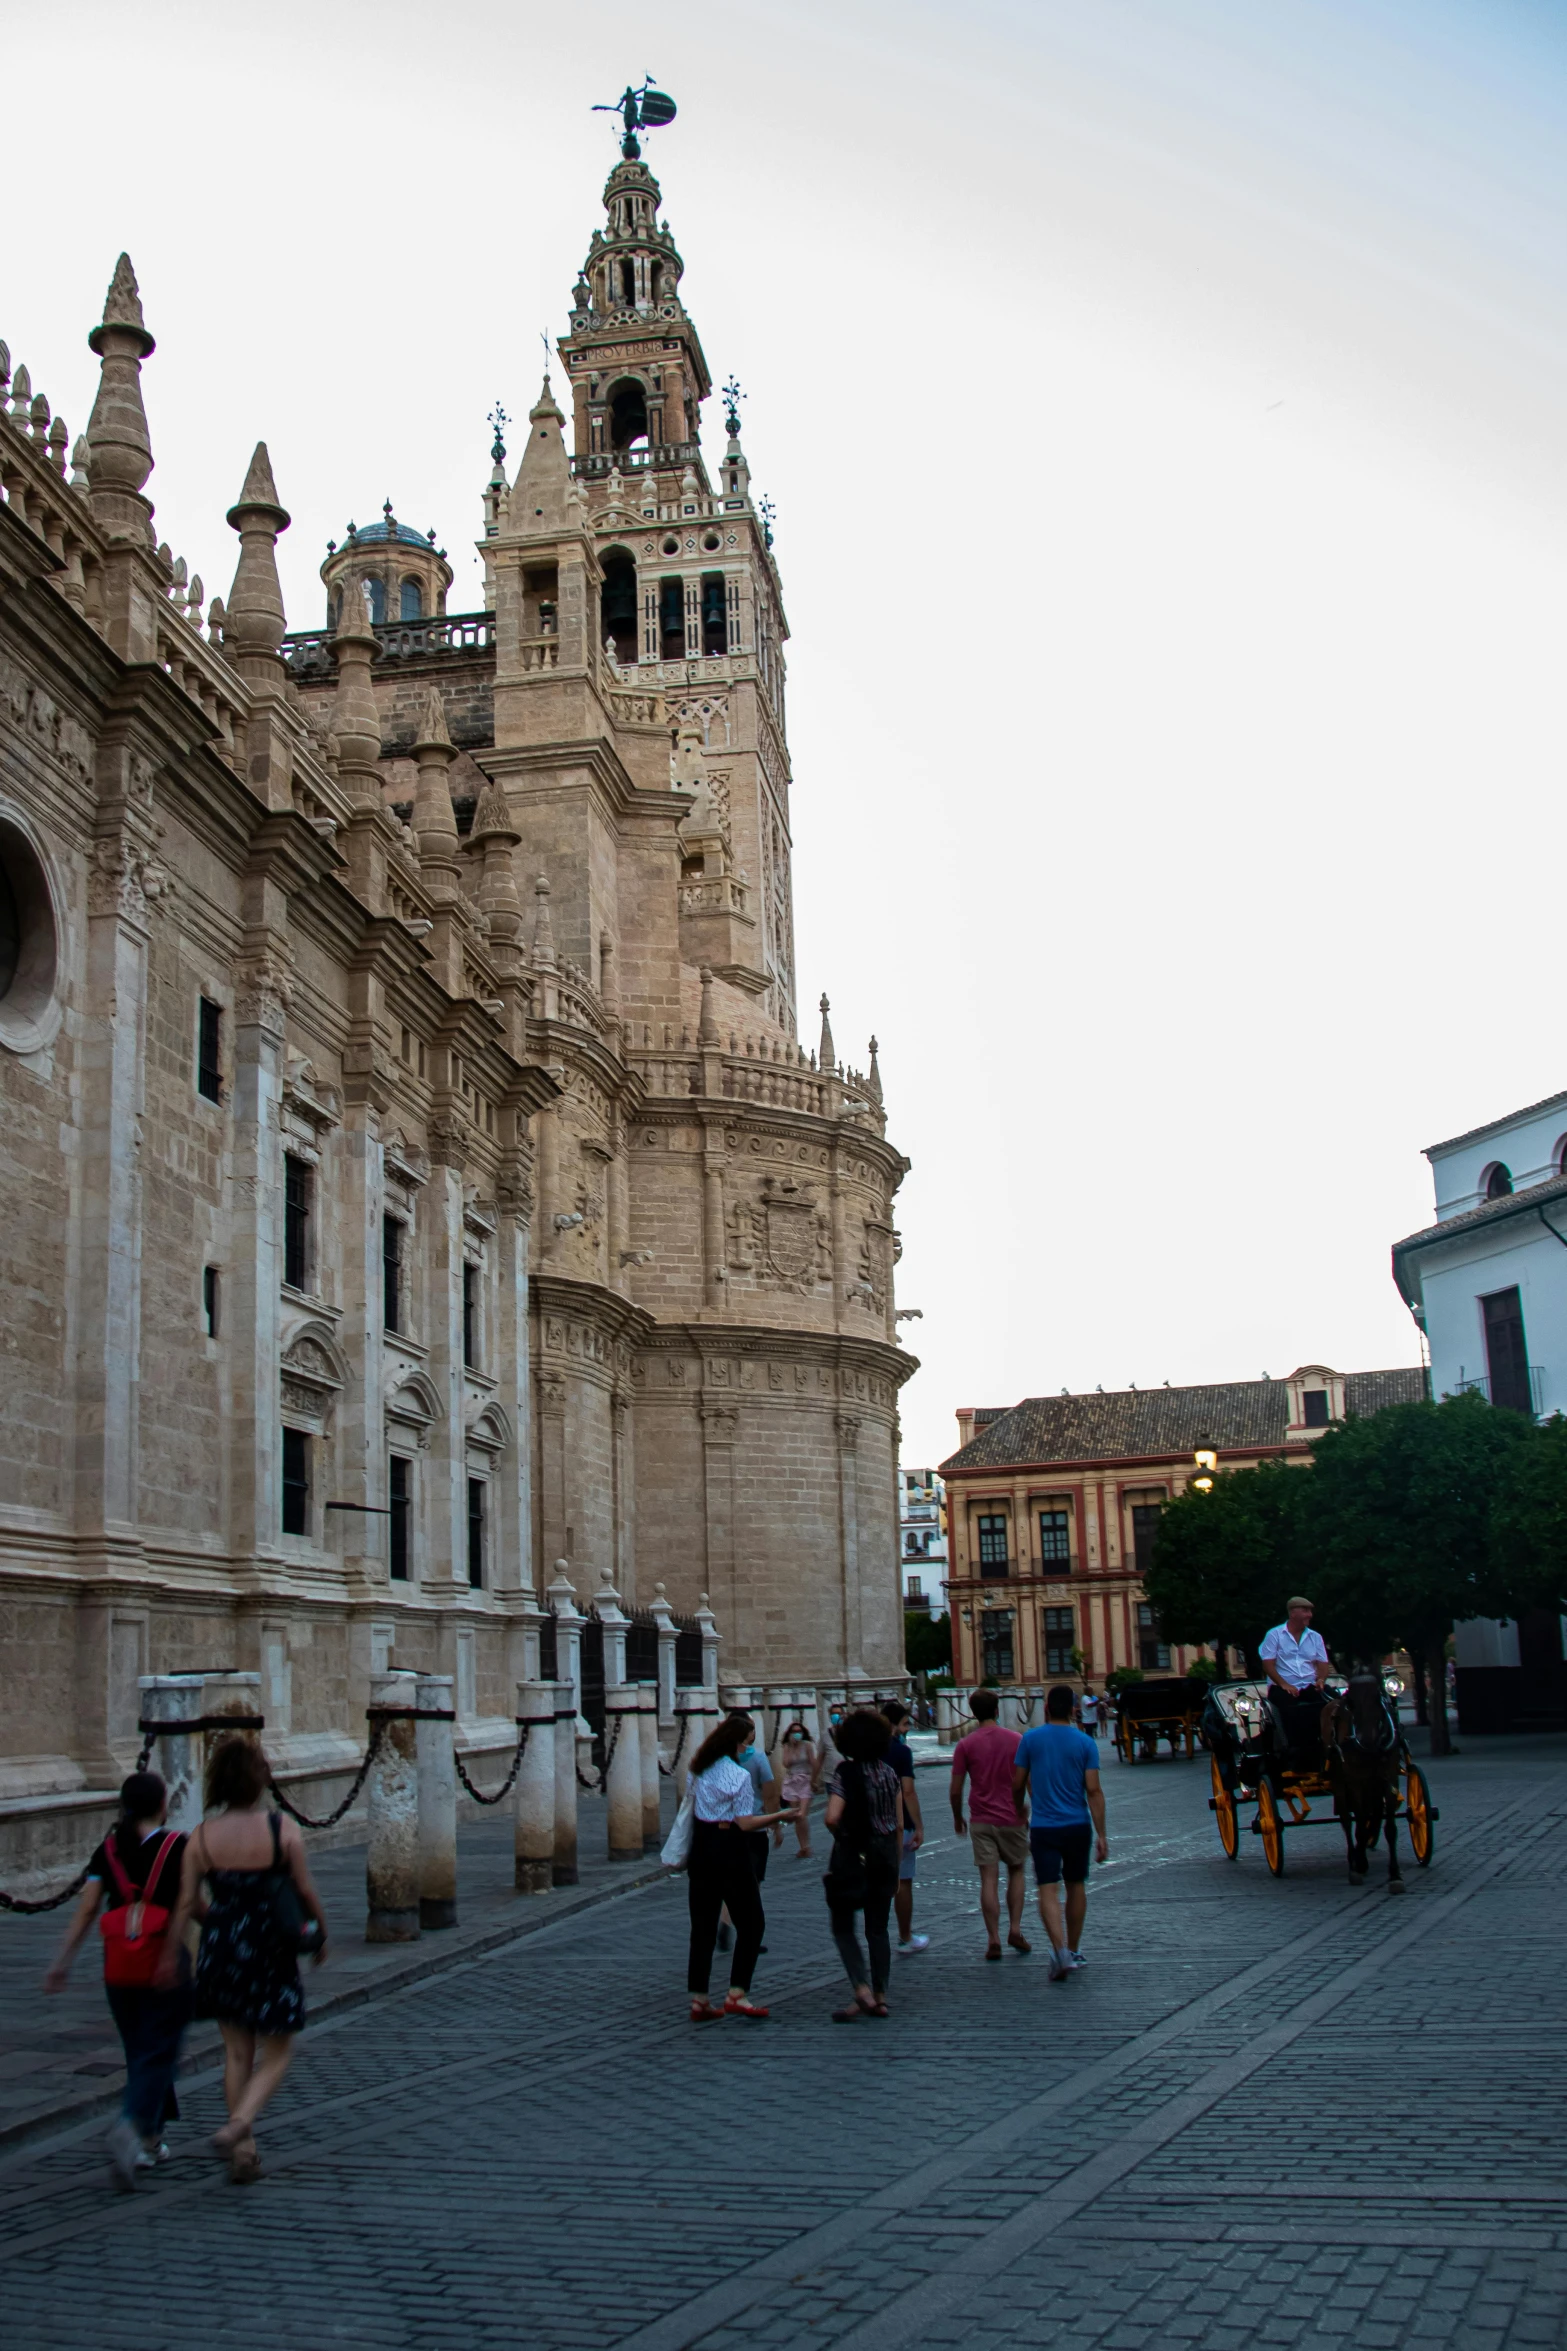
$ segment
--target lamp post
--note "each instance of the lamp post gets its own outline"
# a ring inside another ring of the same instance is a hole
[[[1213,1491],[1217,1474],[1217,1452],[1209,1438],[1204,1434],[1199,1439],[1193,1455],[1194,1470],[1188,1481],[1193,1490],[1206,1495]],[[1218,1646],[1221,1670],[1228,1664],[1222,1646]]]

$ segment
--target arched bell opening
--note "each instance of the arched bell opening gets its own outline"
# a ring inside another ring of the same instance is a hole
[[[613,642],[616,659],[623,667],[635,664],[638,657],[638,600],[636,567],[633,557],[623,549],[614,549],[604,557],[604,576],[601,591],[601,639]]]
[[[612,450],[620,452],[646,448],[649,430],[646,390],[636,379],[621,379],[611,390],[609,402]]]

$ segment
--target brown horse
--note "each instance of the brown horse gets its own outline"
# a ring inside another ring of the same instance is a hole
[[[1344,1830],[1351,1883],[1363,1882],[1369,1874],[1369,1853],[1385,1831],[1389,1860],[1389,1892],[1404,1891],[1398,1855],[1396,1821],[1400,1802],[1401,1737],[1378,1673],[1358,1673],[1351,1678],[1345,1695],[1332,1699],[1322,1710],[1322,1735],[1327,1769],[1337,1815]]]

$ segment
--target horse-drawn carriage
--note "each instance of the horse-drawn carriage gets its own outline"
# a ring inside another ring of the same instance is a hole
[[[1124,1683],[1118,1692],[1115,1731],[1117,1752],[1124,1763],[1156,1757],[1160,1738],[1168,1739],[1172,1753],[1178,1752],[1183,1741],[1188,1759],[1193,1755],[1208,1686],[1201,1679],[1171,1678]]]
[[[1211,1757],[1213,1810],[1222,1848],[1231,1861],[1239,1855],[1242,1807],[1255,1806],[1250,1832],[1260,1836],[1269,1868],[1276,1877],[1284,1873],[1286,1829],[1336,1823],[1344,1828],[1352,1880],[1367,1876],[1369,1849],[1386,1833],[1390,1885],[1400,1886],[1395,1823],[1405,1821],[1415,1861],[1423,1868],[1432,1860],[1436,1814],[1425,1776],[1411,1755],[1396,1714],[1402,1685],[1394,1675],[1364,1674],[1327,1683],[1323,1708],[1284,1702],[1267,1680],[1215,1684],[1208,1694],[1200,1728]]]

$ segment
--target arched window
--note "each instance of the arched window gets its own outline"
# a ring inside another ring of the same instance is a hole
[[[727,633],[726,588],[724,574],[703,574],[701,589],[703,652],[708,655],[724,655],[728,650]]]
[[[643,386],[633,379],[622,379],[613,387],[610,397],[611,445],[616,452],[647,446],[648,422],[646,396]]]
[[[635,306],[635,275],[634,262],[629,258],[624,258],[619,262],[622,300],[627,307]]]
[[[422,588],[417,578],[406,577],[401,581],[399,595],[399,619],[404,622],[416,621],[422,618]]]
[[[683,579],[677,577],[665,577],[660,584],[659,605],[661,658],[667,662],[685,659],[686,648],[685,611],[684,606],[685,592]]]
[[[1493,1200],[1510,1196],[1513,1191],[1513,1183],[1510,1171],[1504,1163],[1497,1162],[1489,1171],[1485,1186],[1486,1199]]]
[[[382,625],[386,618],[386,583],[380,576],[373,576],[368,581],[370,617],[372,625]]]
[[[617,661],[624,665],[634,664],[638,658],[638,599],[635,561],[623,548],[609,551],[604,560],[604,577],[601,593],[601,639],[613,640]]]

